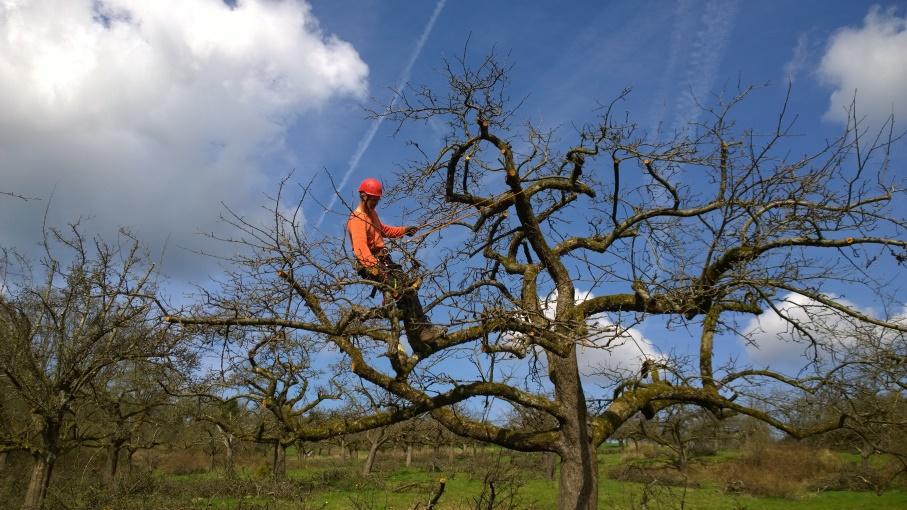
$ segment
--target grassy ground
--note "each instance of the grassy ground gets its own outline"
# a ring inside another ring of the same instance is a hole
[[[211,473],[161,476],[166,488],[162,493],[133,497],[129,503],[139,508],[234,509],[302,510],[315,509],[411,509],[419,502],[426,503],[442,477],[447,482],[439,508],[452,510],[474,508],[486,486],[485,479],[490,472],[498,477],[496,487],[499,504],[514,494],[513,505],[499,508],[547,509],[553,507],[557,485],[543,476],[540,457],[514,457],[487,449],[477,456],[463,455],[448,463],[439,471],[431,471],[428,465],[420,464],[410,468],[401,467],[402,459],[384,455],[376,473],[368,477],[358,476],[359,462],[334,458],[313,459],[302,466],[292,462],[287,474],[289,481],[281,488],[270,488],[264,482],[256,495],[209,494],[211,485],[226,484]],[[607,472],[625,462],[618,450],[605,450],[600,455],[600,509],[623,509],[762,510],[846,510],[866,508],[907,509],[907,492],[890,490],[878,495],[871,491],[806,490],[792,498],[759,497],[725,492],[720,484],[701,476],[687,487],[650,481],[646,483],[611,479]],[[722,453],[701,463],[706,469],[719,470],[737,454]],[[236,484],[247,484],[263,473],[261,467],[242,469]],[[193,489],[206,488],[203,495],[190,496]]]
[[[60,477],[52,490],[49,508],[96,510],[197,509],[251,510],[412,509],[418,503],[426,504],[442,478],[447,482],[438,509],[457,510],[477,508],[477,502],[488,493],[488,477],[495,478],[497,508],[553,509],[557,485],[544,476],[544,458],[536,455],[512,454],[488,448],[477,453],[460,453],[451,460],[445,452],[438,458],[428,451],[418,453],[413,467],[405,468],[400,452],[383,452],[374,474],[363,478],[359,473],[363,459],[349,460],[326,456],[306,459],[302,464],[290,451],[286,482],[274,483],[269,479],[265,454],[246,455],[235,480],[225,481],[218,471],[208,471],[203,456],[196,467],[182,457],[177,465],[163,462],[156,470],[137,476],[115,496],[111,491],[85,479]],[[747,459],[742,452],[726,452],[698,460],[685,477],[654,482],[652,473],[672,473],[659,456],[628,456],[615,449],[603,449],[599,457],[599,492],[601,509],[696,510],[807,510],[907,509],[907,492],[901,489],[888,490],[879,495],[872,491],[819,490],[806,484],[786,498],[759,497],[741,492],[729,492],[722,476]],[[630,464],[646,466],[643,475],[632,481],[614,475]],[[785,478],[795,476],[777,464],[768,470],[758,467],[757,472],[780,471]],[[3,502],[0,493],[0,509],[17,507],[13,498]],[[840,465],[849,465],[859,460],[839,455]],[[783,462],[770,457],[768,462]]]

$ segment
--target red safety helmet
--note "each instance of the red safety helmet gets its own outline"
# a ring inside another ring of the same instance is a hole
[[[383,189],[381,182],[374,178],[366,178],[361,183],[358,190],[360,193],[364,193],[370,196],[381,198]]]

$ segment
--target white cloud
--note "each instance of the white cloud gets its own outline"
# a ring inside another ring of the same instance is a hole
[[[857,28],[847,27],[840,30],[831,37],[819,68],[821,78],[834,87],[826,117],[841,122],[846,120],[848,108],[856,92],[858,116],[866,115],[873,125],[878,126],[893,112],[897,120],[907,116],[907,18],[898,17],[894,9],[882,10],[874,6],[866,16],[862,27]]]
[[[665,357],[656,347],[638,328],[632,328],[615,330],[615,325],[605,317],[596,317],[589,320],[590,330],[598,339],[598,347],[580,346],[578,353],[581,374],[592,376],[603,373],[638,374],[642,363],[647,359],[664,361]]]
[[[640,329],[633,327],[628,327],[612,322],[604,313],[587,319],[588,331],[587,337],[578,343],[577,355],[580,373],[587,377],[596,378],[605,374],[623,374],[629,376],[638,373],[643,362],[648,359],[663,361],[666,357],[661,353],[650,339],[646,338]],[[544,300],[544,314],[550,319],[554,319],[554,307],[557,297],[556,292]],[[587,291],[576,291],[576,302],[581,303],[595,296]],[[611,379],[609,375],[604,379]]]
[[[364,97],[368,68],[351,45],[322,31],[305,1],[242,0],[232,7],[219,0],[0,0],[0,176],[5,190],[47,197],[55,187],[51,221],[58,224],[88,214],[104,226],[135,225],[141,235],[160,241],[172,234],[172,243],[183,243],[194,231],[211,229],[223,201],[241,209],[260,199],[258,193],[268,185],[262,161],[284,155],[283,138],[298,116],[337,97]],[[0,204],[0,243],[11,244],[34,237],[34,225],[13,213],[12,204]],[[36,216],[34,211],[17,207],[20,215]]]
[[[746,341],[745,349],[751,362],[758,366],[768,366],[774,369],[788,372],[800,370],[818,357],[819,361],[827,359],[829,351],[840,351],[853,343],[858,327],[856,321],[842,313],[802,295],[790,293],[782,297],[775,305],[778,311],[768,310],[761,315],[751,318],[741,332]],[[844,299],[836,298],[839,303],[855,310],[860,310],[856,305]],[[861,310],[869,316],[871,311]]]

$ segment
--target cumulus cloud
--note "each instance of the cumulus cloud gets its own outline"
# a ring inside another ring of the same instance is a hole
[[[646,337],[639,328],[626,326],[613,322],[605,313],[587,318],[588,336],[578,343],[578,361],[581,374],[594,379],[606,374],[621,374],[628,376],[639,373],[639,369],[645,360],[663,360],[667,358],[658,349],[651,340]],[[544,300],[544,313],[550,319],[554,319],[554,307],[557,297],[556,292]],[[581,303],[595,296],[591,293],[586,291],[576,291],[576,302]],[[609,375],[604,379],[611,379]]]
[[[907,18],[898,17],[895,9],[884,10],[874,7],[867,14],[861,27],[856,28],[850,27],[842,28],[831,37],[819,67],[819,76],[834,88],[826,118],[842,122],[846,121],[848,108],[856,92],[858,115],[865,115],[875,126],[879,126],[893,112],[897,120],[907,116]]]
[[[788,293],[776,303],[776,310],[770,310],[749,320],[742,331],[742,335],[746,342],[745,349],[750,361],[758,366],[767,366],[786,372],[795,372],[815,361],[827,361],[833,352],[841,352],[853,346],[856,339],[872,329],[843,313],[800,294]],[[838,303],[868,315],[873,315],[871,311],[861,309],[845,299],[837,298]]]
[[[217,0],[0,0],[0,172],[5,190],[46,198],[55,188],[50,221],[57,224],[82,216],[94,216],[102,226],[134,225],[143,237],[179,243],[191,238],[192,232],[211,229],[224,201],[241,209],[256,200],[269,184],[264,162],[287,153],[282,139],[299,116],[337,97],[363,98],[367,87],[368,68],[351,45],[324,32],[304,1],[241,0],[230,4]],[[0,214],[0,244],[17,244],[35,237],[34,210],[6,203]]]
[[[581,374],[594,377],[600,374],[609,373],[616,373],[628,375],[638,374],[642,363],[646,360],[662,360],[666,358],[649,339],[637,328],[632,327],[624,329],[614,324],[604,316],[589,319],[590,328],[596,341],[592,344],[580,346],[578,356]]]

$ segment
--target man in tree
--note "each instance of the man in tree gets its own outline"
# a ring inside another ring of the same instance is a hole
[[[397,351],[398,328],[382,329],[369,310],[350,304],[361,296],[361,285],[340,267],[337,240],[299,235],[287,243],[287,235],[302,230],[296,216],[286,218],[280,198],[274,199],[275,225],[262,228],[235,217],[250,250],[240,256],[235,279],[217,296],[204,294],[205,308],[198,316],[171,316],[170,322],[211,327],[283,327],[310,332],[341,351],[352,374],[398,398],[396,406],[359,417],[331,419],[314,427],[291,423],[300,439],[314,441],[386,426],[427,413],[454,434],[520,451],[558,455],[560,460],[557,509],[593,510],[599,507],[597,448],[631,420],[664,417],[672,408],[697,407],[721,420],[746,415],[799,439],[843,428],[865,429],[868,418],[846,392],[862,366],[882,368],[879,359],[897,359],[898,363],[870,377],[874,386],[902,392],[904,342],[875,343],[851,354],[842,350],[852,335],[837,333],[826,322],[851,324],[855,331],[878,328],[902,340],[907,328],[894,314],[870,316],[837,297],[843,288],[862,287],[886,310],[901,309],[890,284],[902,270],[907,234],[902,185],[885,181],[894,135],[865,133],[853,111],[843,133],[802,158],[790,158],[791,127],[785,101],[771,131],[751,130],[736,123],[732,113],[750,89],[706,108],[706,120],[666,140],[649,136],[623,113],[614,116],[609,105],[595,123],[579,128],[574,145],[565,145],[556,132],[529,125],[524,136],[513,131],[516,103],[509,102],[507,69],[491,55],[474,67],[464,60],[446,65],[448,92],[417,88],[379,115],[393,122],[439,121],[450,128],[438,153],[425,155],[400,177],[409,195],[426,213],[423,221],[465,234],[441,253],[425,293],[433,298],[426,308],[443,307],[451,316],[450,325],[409,360],[391,357],[389,367],[374,354]],[[586,351],[616,349],[630,328],[647,320],[698,335],[698,353],[648,363],[646,372],[600,367],[607,393],[589,387]],[[815,369],[792,376],[781,369],[741,364],[715,348],[728,334],[756,344],[759,338],[740,327],[764,312],[779,318],[806,350]],[[469,414],[469,403],[494,398],[543,417],[540,429]],[[802,402],[831,391],[843,395],[825,412],[801,421]],[[386,236],[376,218],[364,226]],[[456,356],[476,360],[472,363],[441,363]],[[448,222],[469,212],[470,222]]]
[[[426,352],[426,344],[433,338],[438,335],[437,328],[432,327],[416,292],[419,283],[418,278],[413,280],[402,270],[402,266],[392,261],[384,242],[384,237],[395,238],[414,235],[419,228],[415,226],[387,226],[382,223],[375,209],[382,196],[383,185],[376,178],[365,178],[359,187],[360,202],[349,218],[347,228],[350,237],[359,275],[369,280],[377,281],[384,294],[384,306],[394,301],[401,312],[408,340],[416,354]]]

